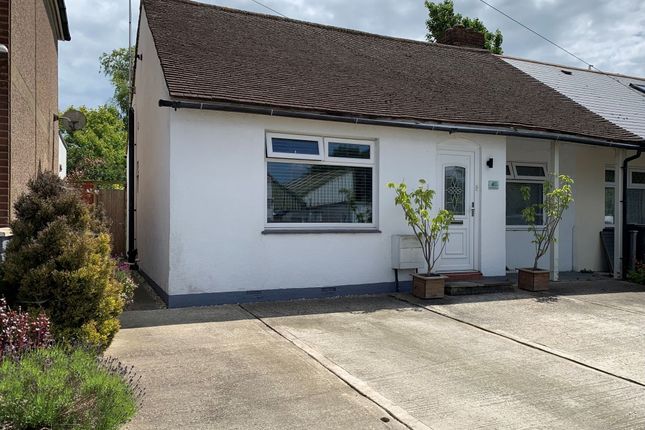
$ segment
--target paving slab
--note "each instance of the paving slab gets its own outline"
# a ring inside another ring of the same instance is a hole
[[[537,294],[518,291],[510,294],[497,294],[486,297],[465,297],[458,301],[445,300],[440,302],[416,301],[430,309],[540,347],[545,347],[554,352],[608,372],[645,384],[645,287],[624,282],[607,280],[608,281],[579,282],[556,284],[549,293]]]
[[[620,308],[626,310],[645,314],[645,286],[629,282],[608,279],[590,282],[587,281],[552,283],[550,294],[555,295],[575,298],[599,305]]]
[[[132,429],[367,429],[399,429],[404,427],[382,409],[358,393],[296,347],[237,306],[125,312],[123,316],[123,327],[106,353],[118,358],[127,365],[134,365],[147,391],[143,408],[127,428]]]
[[[244,305],[277,331],[314,350],[426,425],[434,429],[533,429],[537,428],[588,429],[623,429],[645,428],[645,387],[605,374],[561,358],[390,297],[380,296]],[[523,323],[537,332],[543,327],[518,314],[517,325]],[[524,296],[512,301],[527,300],[530,305],[539,303]],[[598,328],[613,331],[615,327],[611,324]],[[636,362],[632,356],[625,364],[632,367]],[[590,317],[587,324],[596,324],[598,320]],[[628,333],[626,342],[634,340]],[[622,316],[618,324],[625,324]]]

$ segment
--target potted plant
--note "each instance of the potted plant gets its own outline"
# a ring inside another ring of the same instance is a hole
[[[535,247],[535,256],[532,268],[518,268],[518,287],[530,291],[543,291],[549,289],[549,271],[538,268],[539,259],[545,255],[552,244],[556,241],[555,234],[558,225],[562,219],[564,212],[573,200],[572,190],[573,180],[565,175],[559,175],[558,179],[559,185],[555,185],[553,180],[547,180],[544,184],[544,199],[542,203],[530,204],[522,211],[522,216],[529,226],[528,230],[533,234],[532,242]],[[530,203],[530,191],[527,186],[521,189],[525,202]],[[536,225],[539,218],[541,226]]]
[[[398,184],[391,182],[386,185],[396,191],[395,204],[402,207],[406,221],[411,227],[421,246],[424,258],[427,265],[427,273],[419,274],[413,274],[413,295],[423,299],[443,297],[446,277],[433,272],[433,268],[443,252],[448,241],[448,228],[453,219],[453,215],[445,209],[439,210],[433,217],[432,212],[432,201],[436,192],[428,188],[424,179],[420,179],[417,188],[409,192],[405,183]]]

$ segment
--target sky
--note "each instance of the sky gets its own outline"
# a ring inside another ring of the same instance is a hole
[[[640,0],[486,0],[492,5],[567,49],[602,71],[645,77],[645,2]],[[60,42],[59,60],[60,102],[61,111],[70,105],[94,107],[110,101],[113,89],[109,81],[99,71],[99,56],[104,52],[128,45],[128,0],[66,0],[72,42]],[[423,0],[257,0],[291,18],[409,39],[425,40],[425,22],[427,15]],[[504,35],[503,54],[579,67],[585,65],[477,0],[454,0],[455,10],[465,16],[480,18],[490,30],[500,29]],[[204,2],[262,13],[274,13],[250,0],[200,0]],[[134,45],[140,0],[132,0],[133,27],[132,36]]]

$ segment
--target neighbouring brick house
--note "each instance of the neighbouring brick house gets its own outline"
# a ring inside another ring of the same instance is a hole
[[[0,44],[4,45],[0,54],[0,228],[8,226],[11,216],[11,206],[19,195],[25,191],[27,182],[39,169],[58,171],[58,151],[59,139],[56,115],[58,111],[58,42],[70,40],[64,0],[0,0]]]

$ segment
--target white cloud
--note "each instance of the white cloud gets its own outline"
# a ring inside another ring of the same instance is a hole
[[[547,37],[563,46],[602,70],[635,75],[645,76],[645,12],[645,2],[634,0],[533,0],[529,2],[512,0],[486,0],[492,4]],[[61,109],[71,104],[93,106],[107,102],[112,94],[111,84],[99,73],[98,57],[104,52],[127,45],[128,0],[66,0],[72,40],[60,44],[60,101]],[[422,40],[425,36],[426,11],[422,0],[287,0],[259,0],[269,6],[293,18],[394,36]],[[478,0],[455,0],[455,10],[467,16],[478,17],[491,29],[499,28],[504,35],[505,54],[538,60],[584,67],[581,63],[489,8]],[[210,3],[264,13],[272,13],[250,0],[209,0]],[[138,0],[132,0],[135,32],[138,12]]]

